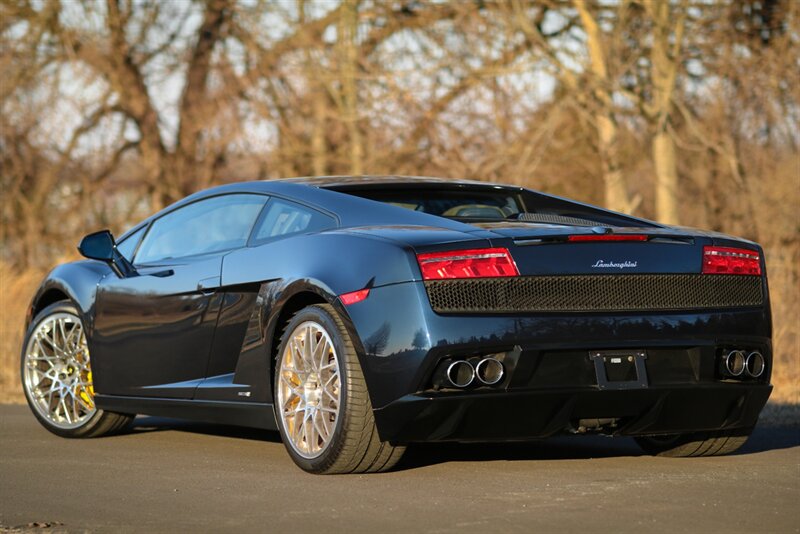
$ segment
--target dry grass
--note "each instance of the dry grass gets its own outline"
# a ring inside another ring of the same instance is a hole
[[[777,249],[771,253],[767,250],[768,266],[774,323],[774,369],[772,380],[775,387],[772,397],[772,401],[784,404],[800,404],[800,333],[800,288],[798,284],[798,266],[800,262],[800,251],[790,247]],[[19,272],[0,260],[0,310],[2,314],[0,325],[0,403],[24,403],[19,380],[19,356],[23,334],[23,323],[26,309],[38,284],[47,271],[29,270]]]
[[[774,401],[791,404],[800,404],[800,286],[798,286],[798,265],[800,265],[800,251],[784,248],[777,248],[771,252],[768,248],[766,252],[773,317],[773,347],[774,357],[772,381],[775,388],[772,395]]]
[[[19,379],[19,358],[21,347],[26,310],[38,285],[46,272],[34,270],[18,271],[4,262],[0,261],[0,403],[19,403],[24,402]]]
[[[769,214],[765,217],[757,216],[751,222],[757,225],[759,234],[750,236],[764,245],[770,289],[773,321],[773,344],[774,360],[772,382],[775,388],[771,398],[775,401],[790,404],[800,404],[800,216],[800,160],[796,152],[772,162],[755,161],[750,164],[754,174],[756,169],[760,169],[762,178],[755,183],[752,198],[754,212]],[[760,153],[759,158],[765,158],[766,154]]]

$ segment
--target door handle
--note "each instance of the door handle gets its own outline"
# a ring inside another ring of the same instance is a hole
[[[153,273],[148,273],[149,276],[153,276],[161,278],[164,278],[169,277],[174,275],[174,270],[170,269],[166,269],[168,270],[165,270]]]
[[[201,292],[202,294],[207,295],[214,293],[221,283],[221,277],[213,277],[200,280],[197,285],[197,290]]]

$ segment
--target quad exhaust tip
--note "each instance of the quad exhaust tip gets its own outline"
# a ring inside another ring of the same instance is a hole
[[[724,360],[725,368],[729,374],[735,377],[741,376],[744,371],[745,371],[746,363],[745,353],[740,350],[732,350],[725,356]]]
[[[752,351],[748,353],[743,350],[732,350],[723,356],[725,369],[728,374],[734,377],[747,376],[753,378],[758,378],[764,373],[766,365],[764,356],[758,351]]]
[[[482,384],[489,385],[494,385],[498,383],[503,379],[504,373],[504,368],[502,363],[494,358],[485,358],[478,363],[475,368],[475,373],[478,379]]]
[[[461,388],[465,388],[477,381],[481,385],[491,386],[496,385],[502,381],[505,375],[505,369],[502,363],[497,359],[490,357],[486,357],[477,362],[465,360],[457,360],[452,362],[446,367],[445,374],[446,379],[450,386]]]
[[[474,381],[476,374],[472,364],[467,361],[462,360],[458,360],[453,362],[447,367],[446,374],[448,380],[453,386],[461,388],[469,386]]]
[[[765,369],[765,360],[762,354],[757,351],[753,351],[746,357],[745,366],[748,375],[754,378],[760,377],[763,373]]]

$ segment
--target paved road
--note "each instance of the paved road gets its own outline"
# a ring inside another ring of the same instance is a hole
[[[24,406],[0,406],[0,526],[8,528],[39,522],[67,531],[213,531],[230,530],[303,533],[424,531],[437,533],[456,532],[646,531],[659,532],[800,532],[800,429],[759,428],[740,454],[720,458],[665,459],[642,456],[632,440],[595,437],[562,437],[534,444],[420,446],[410,453],[396,472],[378,475],[312,476],[299,471],[286,455],[275,433],[143,417],[127,435],[91,440],[62,440],[43,430]]]

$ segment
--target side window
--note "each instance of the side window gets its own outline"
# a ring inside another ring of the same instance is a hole
[[[267,199],[264,195],[233,194],[215,197],[193,203],[167,214],[153,222],[136,256],[136,263],[146,263],[173,258],[178,258],[208,253],[245,246],[252,227]]]
[[[132,261],[133,255],[148,225],[144,225],[143,227],[128,236],[121,242],[117,243],[116,247],[123,257],[125,257],[128,261]]]
[[[256,227],[253,238],[253,243],[259,243],[274,238],[302,232],[312,232],[335,227],[335,221],[330,217],[310,208],[287,201],[273,198],[270,202]]]

